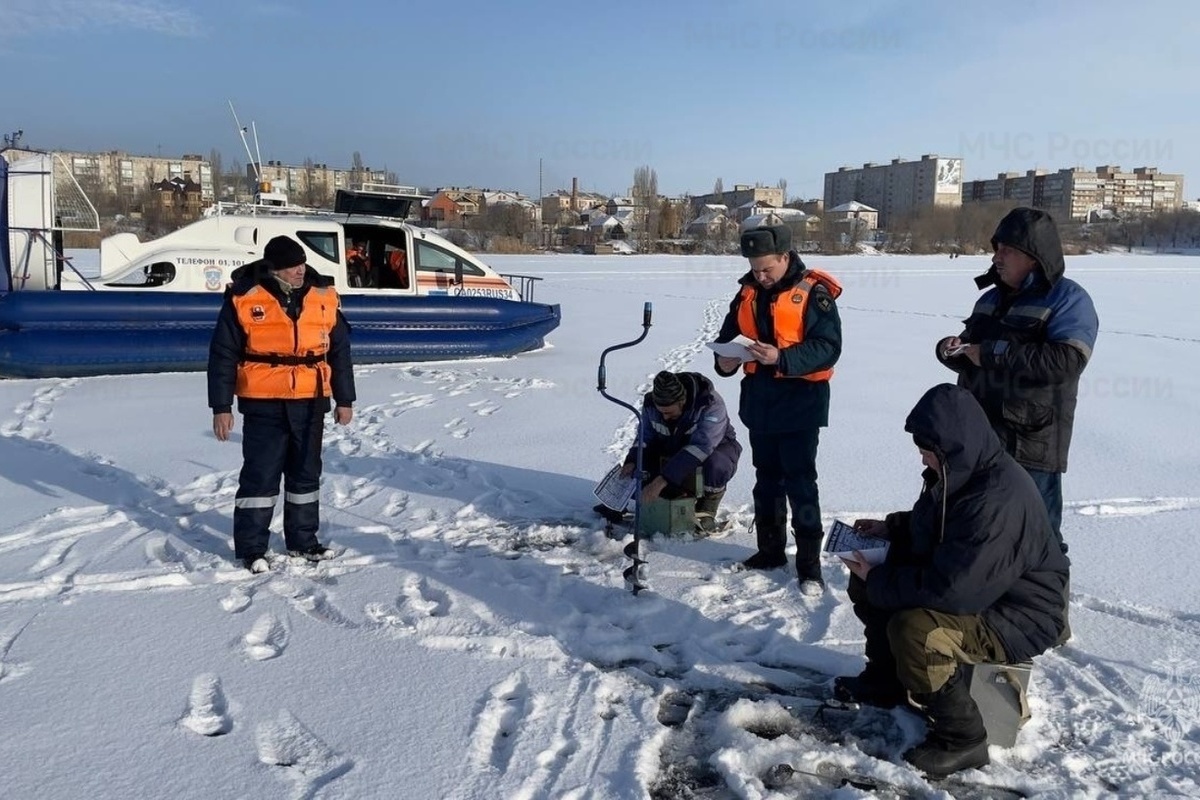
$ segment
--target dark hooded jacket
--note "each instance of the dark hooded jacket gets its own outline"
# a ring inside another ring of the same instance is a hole
[[[1063,629],[1069,562],[1053,533],[1044,503],[1030,475],[1005,452],[977,402],[962,388],[943,383],[929,390],[911,411],[904,428],[938,455],[941,471],[925,470],[925,487],[911,511],[889,515],[887,521],[892,542],[886,562],[872,569],[865,580],[870,604],[883,609],[927,608],[954,615],[978,615],[1000,639],[1009,663],[1027,660],[1053,646]]]
[[[993,248],[1004,243],[1029,254],[1038,263],[1020,288],[1013,289],[1000,283],[994,266],[976,281],[982,288],[989,287],[976,303],[960,337],[965,343],[980,344],[981,365],[977,367],[964,356],[945,358],[939,350],[937,358],[958,373],[958,384],[968,389],[980,403],[1008,452],[1026,468],[1051,472],[1066,472],[1080,377],[1092,353],[1098,330],[1098,318],[1090,296],[1080,285],[1064,277],[1065,266],[1059,236],[1052,218],[1041,210],[1018,207],[1003,218],[992,239]]]
[[[760,366],[754,373],[745,375],[742,380],[739,404],[739,418],[752,433],[774,434],[828,426],[830,395],[829,381],[811,381],[799,378],[778,378],[775,373],[781,368],[784,375],[803,375],[833,367],[839,358],[842,346],[840,318],[833,298],[826,287],[819,283],[814,288],[804,316],[804,341],[781,350],[779,365]],[[795,251],[791,251],[789,266],[782,279],[769,289],[761,288],[751,270],[739,279],[739,285],[755,287],[757,294],[757,327],[761,341],[774,345],[773,305],[780,293],[793,288],[803,278],[807,268]],[[733,299],[716,341],[729,342],[739,334],[738,311],[741,302],[739,293]],[[727,377],[735,373],[722,373],[718,366],[717,373]]]
[[[684,372],[677,374],[685,393],[683,412],[677,420],[668,423],[654,404],[651,393],[644,394],[642,410],[642,434],[644,447],[667,458],[660,473],[673,486],[684,486],[688,478],[719,449],[732,463],[734,471],[742,449],[728,415],[725,403],[708,378],[697,373]],[[636,442],[626,456],[625,463],[636,463]]]
[[[294,321],[298,318],[302,299],[311,286],[330,286],[335,283],[332,277],[322,275],[310,266],[306,267],[304,285],[286,294],[270,271],[268,262],[260,260],[239,267],[231,276],[233,281],[226,291],[211,341],[207,373],[209,405],[215,414],[231,412],[236,386],[237,367],[245,351],[246,335],[238,321],[231,297],[243,295],[256,285],[260,285],[276,298]],[[331,368],[331,393],[338,406],[351,406],[356,399],[350,346],[350,327],[339,309],[336,322],[330,334],[330,346],[326,358]],[[329,397],[308,400],[273,400],[238,398],[239,409],[244,413],[251,409],[268,411],[281,403],[316,403],[319,411],[326,412],[330,407]]]

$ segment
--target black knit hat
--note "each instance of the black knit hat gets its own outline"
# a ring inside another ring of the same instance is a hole
[[[790,227],[786,225],[776,225],[751,228],[742,233],[740,239],[741,255],[746,258],[752,258],[767,255],[789,253],[792,243],[792,232]]]
[[[281,235],[273,238],[268,242],[264,250],[264,259],[270,262],[271,268],[277,270],[286,269],[306,263],[307,258],[304,248],[293,239],[285,235]]]
[[[664,407],[685,401],[686,393],[683,383],[675,374],[668,371],[661,371],[654,377],[651,399],[655,406]]]

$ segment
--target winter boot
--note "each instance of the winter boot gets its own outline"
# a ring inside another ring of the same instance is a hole
[[[315,562],[334,558],[336,554],[332,549],[318,543],[304,550],[288,550],[289,556],[303,558],[311,562]]]
[[[256,574],[266,573],[270,569],[269,564],[265,557],[261,556],[254,556],[243,559],[243,566],[250,572]]]
[[[835,699],[847,703],[856,703],[884,708],[893,708],[907,703],[907,692],[899,681],[894,672],[889,673],[869,662],[867,666],[858,676],[841,676],[834,679],[833,692]]]
[[[612,509],[602,504],[593,505],[593,510],[607,521],[614,524],[619,524],[624,520],[625,516],[624,512]]]
[[[825,585],[821,574],[820,555],[822,542],[820,538],[802,538],[797,534],[797,551],[795,560],[798,578],[802,592],[807,595],[819,594],[823,592]]]
[[[695,524],[696,532],[700,534],[708,534],[715,533],[718,528],[716,520],[716,514],[720,503],[725,493],[725,488],[712,491],[705,491],[695,504]]]
[[[964,769],[983,767],[989,763],[987,732],[978,708],[969,691],[963,666],[959,667],[942,688],[932,694],[914,695],[914,699],[923,706],[930,719],[930,730],[922,743],[904,753],[903,757],[916,768],[934,778],[941,778]]]
[[[785,549],[786,545],[786,540],[783,526],[775,523],[766,524],[756,521],[755,525],[757,540],[758,552],[742,562],[743,566],[748,569],[772,569],[784,566],[787,562]]]

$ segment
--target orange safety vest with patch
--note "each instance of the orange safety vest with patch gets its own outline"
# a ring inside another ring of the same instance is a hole
[[[332,369],[326,359],[330,346],[330,335],[337,321],[339,298],[333,287],[310,286],[303,299],[298,320],[292,320],[276,297],[260,285],[232,299],[239,324],[246,333],[246,347],[237,369],[236,393],[239,397],[257,399],[310,399],[328,396]]]
[[[820,270],[808,269],[794,287],[781,292],[775,297],[772,317],[774,326],[774,336],[776,347],[781,350],[804,341],[805,335],[804,319],[812,289],[818,284],[823,285],[835,300],[841,293],[842,288],[839,282],[831,275]],[[739,330],[742,335],[757,341],[759,336],[756,318],[757,290],[752,284],[742,287],[737,317]],[[833,367],[801,375],[785,375],[776,369],[775,378],[797,378],[816,382],[829,380],[834,372]],[[751,360],[743,363],[745,374],[754,374],[759,362]]]

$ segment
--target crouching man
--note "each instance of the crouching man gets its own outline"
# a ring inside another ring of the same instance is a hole
[[[701,469],[703,490],[696,498],[696,528],[698,533],[712,533],[717,529],[715,517],[729,480],[734,476],[742,449],[728,416],[725,404],[709,379],[697,373],[661,371],[655,376],[652,390],[643,397],[642,426],[643,466],[648,476],[640,499],[645,504],[661,497],[668,499],[678,497],[694,487],[696,469]],[[635,470],[637,442],[628,452],[622,468],[622,475],[629,478]],[[594,510],[611,520],[618,521],[623,514],[599,504]]]
[[[1038,488],[1027,472],[1005,450],[980,406],[967,390],[945,384],[930,389],[912,410],[904,424],[922,455],[924,487],[911,511],[891,513],[885,520],[857,520],[856,529],[891,541],[885,562],[874,567],[859,559],[845,559],[852,573],[848,592],[866,632],[866,668],[859,676],[835,678],[834,692],[839,699],[890,707],[910,698],[925,710],[931,725],[925,741],[903,754],[907,762],[936,777],[988,764],[987,732],[964,675],[966,663],[1022,663],[1052,647],[1062,631],[1069,561],[1060,548]]]

